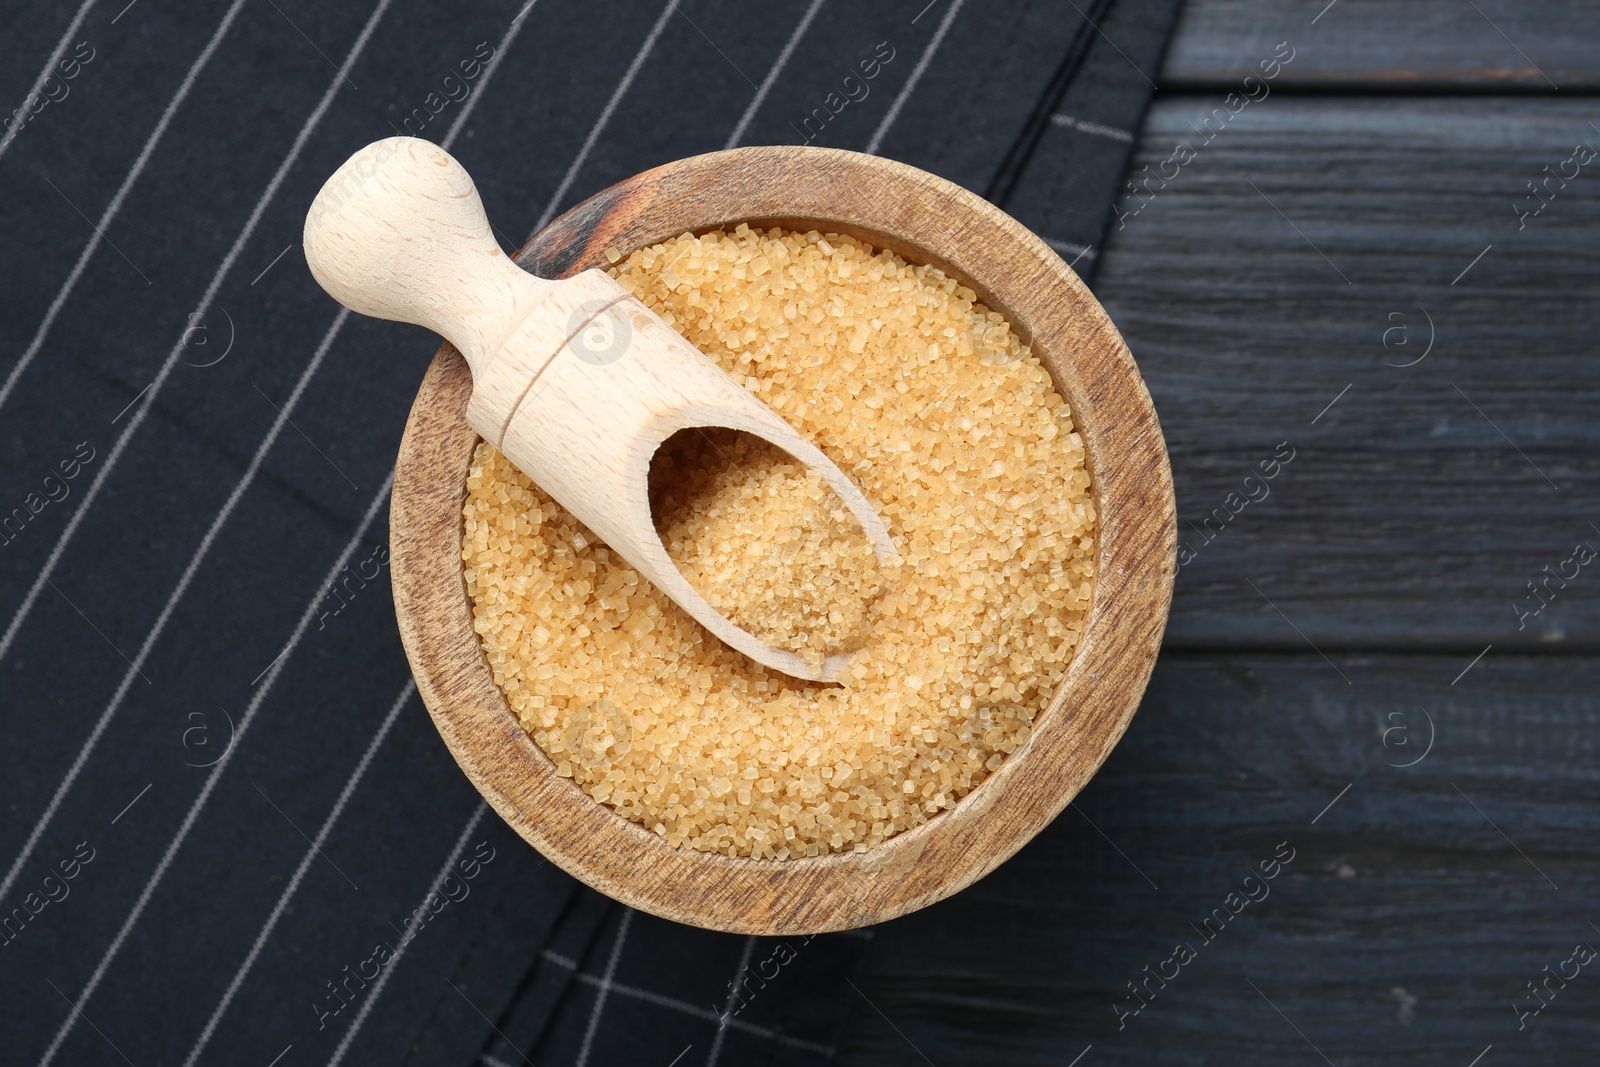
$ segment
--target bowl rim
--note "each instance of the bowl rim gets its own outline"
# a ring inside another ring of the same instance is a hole
[[[453,346],[443,344],[427,371],[408,420],[396,464],[391,511],[391,570],[400,634],[424,703],[453,756],[492,807],[530,844],[571,875],[616,900],[664,918],[726,932],[766,935],[811,934],[879,923],[947,897],[995,869],[1060,813],[1099,768],[1129,724],[1150,676],[1165,625],[1176,567],[1176,519],[1170,468],[1153,403],[1122,337],[1082,281],[1048,245],[998,208],[944,179],[889,159],[816,146],[745,147],[682,159],[628,178],[570,209],[533,237],[513,258],[527,270],[559,278],[605,264],[606,249],[627,253],[678,235],[749,225],[845,233],[950,273],[1006,318],[1039,357],[1069,405],[1084,445],[1097,517],[1094,593],[1068,673],[1022,746],[951,809],[864,852],[784,860],[754,860],[679,848],[589,797],[536,746],[497,687],[472,622],[461,557],[466,476],[478,437],[465,422],[471,372]]]

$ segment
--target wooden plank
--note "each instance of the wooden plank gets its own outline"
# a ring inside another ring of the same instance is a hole
[[[1160,101],[1146,123],[1133,166],[1135,176],[1154,175],[1142,199],[1125,198],[1114,221],[1095,289],[1129,343],[1154,396],[1173,462],[1182,554],[1167,647],[1362,648],[1372,649],[1595,648],[1600,629],[1600,576],[1568,562],[1580,541],[1600,549],[1599,368],[1592,357],[1600,315],[1594,297],[1600,252],[1600,159],[1589,165],[1520,229],[1514,207],[1529,181],[1569,159],[1578,141],[1600,147],[1587,104],[1579,100],[1267,98],[1223,123],[1208,97]],[[1260,501],[1242,505],[1249,472],[1293,452],[1266,486],[1248,483]],[[1198,155],[1165,183],[1158,174],[1181,142]],[[1572,580],[1553,579],[1537,600],[1527,586],[1563,569]],[[1195,130],[1210,118],[1211,141]]]
[[[1236,84],[1281,42],[1288,41],[1298,52],[1281,77],[1281,85],[1307,89],[1469,90],[1550,92],[1594,89],[1600,82],[1600,14],[1588,0],[1476,0],[1475,5],[1458,0],[1318,0],[1189,0],[1182,13],[1159,80],[1165,89],[1211,87]]]
[[[881,929],[864,992],[900,1032],[864,1006],[855,1018],[843,1063],[849,1067],[920,1062],[907,1037],[935,1063],[1066,1064],[1092,1043],[1084,1064],[1295,1064],[1332,1063],[1467,1065],[1492,1043],[1491,1063],[1590,1063],[1600,1031],[1600,979],[1589,966],[1520,1030],[1514,1003],[1534,1004],[1524,986],[1567,959],[1578,941],[1600,946],[1591,887],[1600,870],[1600,775],[1595,758],[1600,727],[1600,659],[1538,656],[1484,660],[1453,688],[1458,659],[1420,656],[1336,658],[1351,687],[1317,656],[1168,656],[1160,663],[1140,714],[1102,771],[1069,810],[1008,864],[958,896]],[[1116,1004],[1137,1005],[1125,986],[1157,968],[1183,942],[1196,956],[1119,1031]],[[1270,882],[1244,882],[1284,841],[1294,857]],[[1226,905],[1229,894],[1246,888],[1260,903]],[[1201,928],[1214,908],[1240,912]]]

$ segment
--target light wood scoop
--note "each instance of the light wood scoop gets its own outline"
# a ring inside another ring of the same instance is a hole
[[[360,314],[421,325],[441,335],[462,352],[475,384],[466,415],[472,428],[716,637],[765,666],[802,678],[833,682],[849,664],[849,654],[834,654],[815,669],[797,654],[772,647],[728,620],[686,581],[667,553],[653,523],[648,497],[649,464],[659,445],[679,429],[721,426],[756,434],[817,471],[861,523],[882,565],[897,557],[882,519],[856,486],[816,447],[600,269],[590,269],[562,281],[543,280],[514,265],[494,239],[478,193],[467,171],[444,150],[425,140],[397,136],[360,149],[330,177],[313,202],[304,229],[304,252],[314,278],[341,304]]]

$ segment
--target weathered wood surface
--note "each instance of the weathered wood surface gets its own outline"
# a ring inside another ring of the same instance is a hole
[[[1587,566],[1519,631],[1516,606],[1537,607],[1525,584],[1562,569],[1579,540],[1600,547],[1595,497],[1598,372],[1593,362],[1600,177],[1588,166],[1519,230],[1513,204],[1581,142],[1600,147],[1593,101],[1568,93],[1595,84],[1600,16],[1578,3],[1478,4],[1562,89],[1558,95],[1468,3],[1339,1],[1312,27],[1323,2],[1192,0],[1184,11],[1134,163],[1157,173],[1181,140],[1197,152],[1108,237],[1095,288],[1127,339],[1155,399],[1172,458],[1182,540],[1195,551],[1178,576],[1165,650],[1142,708],[1117,751],[1069,811],[991,878],[882,932],[843,1062],[854,1067],[907,1063],[1106,1064],[1569,1064],[1593,1062],[1600,997],[1584,970],[1520,1028],[1517,1009],[1538,1007],[1525,985],[1561,968],[1579,941],[1600,947],[1593,899],[1600,778],[1595,770],[1600,592],[1589,593]],[[1282,40],[1298,47],[1267,99],[1250,104],[1210,140],[1193,129]],[[1261,904],[1249,904],[1210,943],[1197,926],[1284,840],[1297,852]],[[1295,457],[1210,540],[1194,529],[1287,440]],[[1117,1006],[1137,1007],[1126,986],[1162,966],[1182,941],[1197,955],[1120,1030]]]
[[[1580,540],[1600,548],[1599,368],[1593,358],[1600,311],[1593,298],[1600,261],[1600,159],[1589,165],[1520,229],[1514,206],[1546,165],[1557,171],[1580,142],[1600,148],[1592,103],[1581,99],[1374,99],[1274,97],[1247,106],[1208,142],[1194,130],[1221,101],[1208,96],[1168,98],[1151,110],[1136,157],[1134,173],[1158,175],[1180,141],[1198,152],[1168,183],[1152,180],[1145,201],[1125,199],[1123,229],[1114,226],[1095,288],[1127,339],[1154,396],[1173,461],[1181,543],[1193,550],[1178,579],[1166,647],[1357,648],[1596,648],[1600,632],[1600,584],[1586,567],[1564,587],[1553,579],[1544,609],[1527,587],[1564,568]],[[1284,442],[1295,456],[1265,488],[1266,498],[1240,507],[1247,474]]]
[[[863,1005],[843,1062],[855,1066],[920,1062],[907,1038],[939,1064],[1066,1064],[1092,1043],[1082,1064],[1314,1064],[1352,1064],[1465,1066],[1492,1043],[1483,1065],[1592,1063],[1600,984],[1590,965],[1521,1029],[1513,1004],[1536,1006],[1524,985],[1568,958],[1577,942],[1600,946],[1593,887],[1600,870],[1600,774],[1596,762],[1600,662],[1590,657],[1525,656],[1481,663],[1452,688],[1457,659],[1425,656],[1334,657],[1350,687],[1317,655],[1169,655],[1160,662],[1134,727],[1074,806],[994,876],[884,931],[866,992],[904,1036]],[[1171,956],[1181,942],[1197,956],[1119,1031],[1116,1004],[1138,1006],[1126,988]],[[1194,928],[1242,887],[1261,899],[1203,934]],[[1282,841],[1295,857],[1263,889],[1244,880]]]
[[[1600,22],[1589,0],[1541,0],[1535,3],[1495,0],[1319,0],[1187,0],[1159,78],[1163,88],[1208,87],[1239,81],[1260,58],[1270,56],[1276,44],[1287,39],[1301,50],[1282,78],[1285,85],[1305,90],[1379,89],[1397,92],[1434,91],[1485,93],[1593,90],[1600,82]]]

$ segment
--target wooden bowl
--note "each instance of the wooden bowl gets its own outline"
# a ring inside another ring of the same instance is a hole
[[[596,802],[557,770],[520,724],[494,680],[474,626],[461,561],[466,476],[478,438],[464,418],[472,383],[466,364],[449,344],[433,359],[412,410],[397,460],[391,516],[392,573],[399,627],[423,700],[458,763],[494,809],[532,845],[574,877],[629,906],[692,925],[750,935],[808,934],[880,923],[951,895],[997,867],[1061,812],[1102,763],[1131,720],[1151,672],[1167,616],[1175,567],[1175,513],[1169,465],[1154,408],[1129,351],[1102,308],[1072,270],[1037,237],[983,199],[933,175],[878,157],[810,147],[753,147],[683,159],[628,179],[570,210],[529,242],[514,258],[527,269],[550,278],[605,264],[605,249],[627,252],[682,234],[749,224],[846,233],[957,277],[1008,319],[1052,375],[1084,440],[1098,515],[1097,571],[1091,608],[1069,673],[1023,746],[952,809],[867,851],[781,861],[741,859],[677,848]]]

